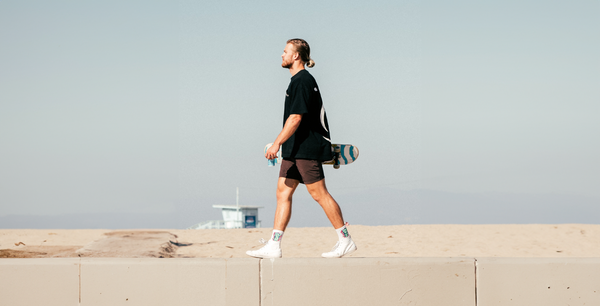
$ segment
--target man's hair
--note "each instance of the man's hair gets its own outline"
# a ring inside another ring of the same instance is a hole
[[[290,39],[286,42],[289,44],[291,43],[294,47],[295,51],[298,52],[299,55],[302,61],[310,68],[314,67],[315,63],[310,57],[310,49],[309,45],[305,40],[298,38],[293,38],[295,39]]]

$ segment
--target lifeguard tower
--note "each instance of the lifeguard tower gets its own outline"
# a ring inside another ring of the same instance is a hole
[[[219,208],[222,210],[223,220],[213,220],[202,222],[188,228],[189,229],[223,229],[246,228],[261,228],[261,222],[258,218],[258,209],[264,207],[254,206],[239,206],[239,188],[236,189],[236,205],[213,205],[213,208]]]

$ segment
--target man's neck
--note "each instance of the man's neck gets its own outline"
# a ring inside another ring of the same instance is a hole
[[[290,72],[292,76],[293,76],[299,72],[299,71],[304,70],[305,70],[304,63],[300,62],[294,62],[294,64],[289,69]]]

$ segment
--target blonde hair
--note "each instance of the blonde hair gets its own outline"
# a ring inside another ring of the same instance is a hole
[[[310,49],[309,45],[305,40],[298,38],[293,38],[295,39],[290,39],[286,42],[289,44],[291,43],[294,47],[295,52],[299,52],[298,53],[301,59],[307,66],[307,67],[311,68],[315,66],[315,62],[310,57]]]

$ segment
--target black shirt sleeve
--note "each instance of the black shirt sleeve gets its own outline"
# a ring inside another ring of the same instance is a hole
[[[308,106],[310,95],[309,87],[303,82],[297,82],[292,89],[291,98],[292,98],[290,108],[290,114],[303,114],[308,113],[309,109]]]

